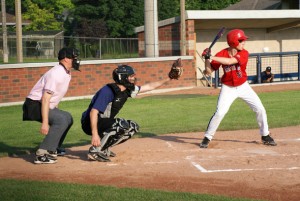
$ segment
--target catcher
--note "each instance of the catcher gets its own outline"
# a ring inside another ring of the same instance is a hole
[[[152,90],[159,87],[165,83],[173,79],[178,79],[182,74],[182,69],[181,60],[177,59],[173,64],[167,78],[159,81],[146,84],[142,86],[138,86],[135,84],[136,80],[136,74],[133,68],[127,65],[121,65],[114,69],[112,76],[115,82],[116,83],[110,83],[104,86],[95,94],[86,110],[82,114],[81,122],[83,131],[88,135],[91,135],[91,146],[88,152],[88,159],[95,161],[106,162],[110,161],[109,157],[114,157],[117,155],[111,151],[110,148],[116,145],[124,142],[131,138],[135,133],[139,131],[139,125],[134,121],[121,118],[116,118],[116,116],[119,112],[129,97],[134,98],[138,93]]]

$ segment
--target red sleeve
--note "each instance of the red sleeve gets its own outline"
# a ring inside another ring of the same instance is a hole
[[[214,56],[218,57],[225,57],[229,58],[228,52],[228,48],[227,48],[225,49],[224,49],[219,52]],[[218,70],[220,67],[221,65],[222,64],[216,61],[212,60],[211,62],[211,66],[214,70]]]
[[[242,66],[246,66],[246,65],[248,61],[249,53],[247,50],[244,50],[240,51],[233,57],[237,59],[239,65]]]

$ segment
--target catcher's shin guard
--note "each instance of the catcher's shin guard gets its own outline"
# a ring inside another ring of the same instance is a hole
[[[121,136],[118,140],[113,146],[119,144],[120,144],[126,141],[132,137],[133,135],[139,131],[139,125],[135,122],[131,120],[127,120],[130,126],[128,130],[126,131],[125,131],[124,135],[121,135]]]
[[[114,123],[112,128],[103,133],[104,136],[103,137],[101,140],[101,150],[105,150],[111,147],[124,142],[129,139],[137,132],[138,132],[139,128],[138,124],[135,122],[130,120],[126,121],[125,119],[117,118],[116,121],[116,123]]]
[[[101,140],[101,150],[105,150],[110,147],[115,145],[115,144],[118,140],[125,132],[125,131],[129,129],[129,124],[125,119],[121,118],[116,118],[114,123],[111,128],[107,129],[104,133],[103,131],[103,137]]]
[[[130,138],[136,133],[139,131],[139,125],[135,122],[131,120],[127,120],[127,121],[129,124],[129,130],[127,131],[127,135],[131,136],[130,137]]]

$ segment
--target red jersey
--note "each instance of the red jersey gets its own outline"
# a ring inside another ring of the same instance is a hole
[[[246,66],[247,66],[249,54],[248,51],[243,49],[244,50],[238,51],[238,53],[233,57],[237,59],[238,63],[231,65],[223,65],[218,62],[217,62],[213,60],[211,61],[211,65],[214,70],[218,70],[220,67],[222,65],[223,71],[224,73],[221,79],[221,82],[226,85],[233,86],[239,86],[246,82],[247,80]],[[220,57],[231,58],[230,54],[229,56],[228,48],[222,50],[215,55],[216,57]]]

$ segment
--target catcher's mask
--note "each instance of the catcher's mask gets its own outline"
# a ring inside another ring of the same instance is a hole
[[[134,69],[130,66],[126,65],[120,65],[113,71],[112,76],[113,78],[116,83],[125,86],[127,89],[134,90],[135,84],[130,82],[129,79],[128,81],[129,76],[136,74],[135,73]]]
[[[73,59],[72,62],[72,68],[73,68],[78,71],[80,71],[79,69],[80,65],[80,61],[78,61],[78,51],[74,48],[63,48],[59,51],[58,56],[58,60],[61,60],[65,58]]]
[[[248,38],[245,34],[243,30],[239,29],[234,29],[229,32],[228,31],[227,38],[227,42],[229,46],[234,48],[238,46],[241,40],[242,41],[247,40]]]

